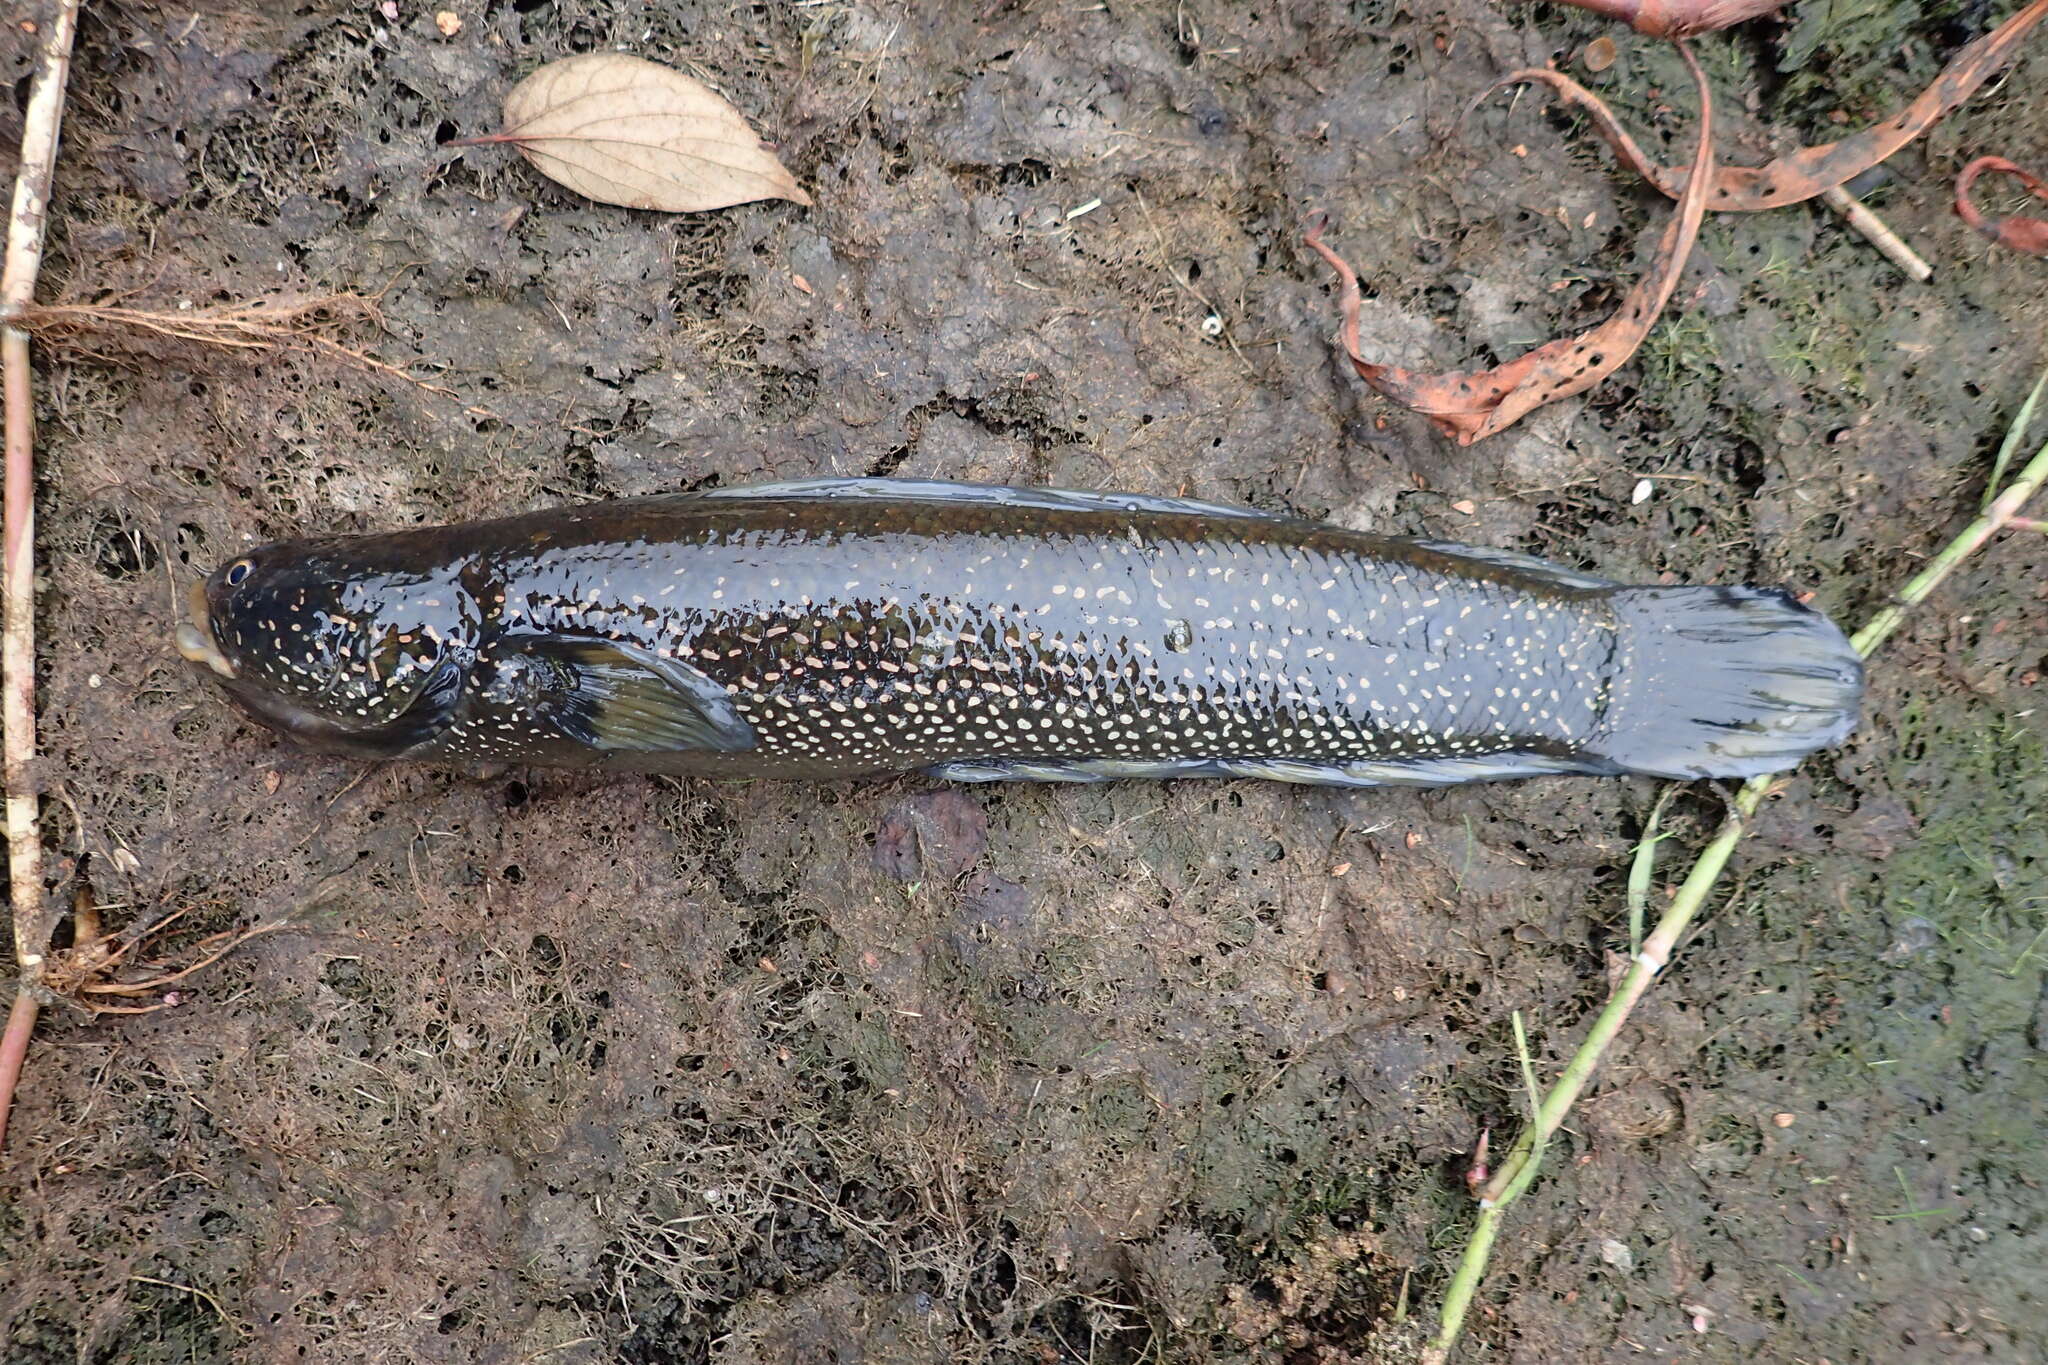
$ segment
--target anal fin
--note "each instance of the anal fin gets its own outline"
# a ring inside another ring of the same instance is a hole
[[[1149,780],[1224,775],[1220,764],[1209,760],[1184,759],[1150,760],[1112,759],[991,759],[954,761],[925,768],[923,774],[941,780],[960,782],[1016,781],[1090,783],[1123,780]]]
[[[1206,759],[1003,759],[954,761],[924,769],[925,775],[949,781],[1101,782],[1119,780],[1158,780],[1204,777],[1231,777],[1323,786],[1427,788],[1503,779],[1566,774],[1612,775],[1623,770],[1600,757],[1551,755],[1511,751],[1487,755],[1436,756],[1348,762],[1276,757],[1245,757]]]
[[[1231,759],[1219,764],[1233,776],[1316,785],[1355,787],[1394,787],[1427,788],[1548,775],[1611,775],[1621,770],[1615,765],[1597,757],[1549,755],[1524,751],[1506,751],[1487,755],[1424,756],[1348,762],[1328,762],[1287,759]]]

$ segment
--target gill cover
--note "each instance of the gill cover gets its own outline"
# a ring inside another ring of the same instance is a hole
[[[176,633],[180,654],[206,668],[231,699],[250,716],[316,750],[373,758],[402,756],[429,743],[451,724],[474,661],[474,603],[460,585],[437,575],[409,572],[349,553],[347,541],[271,545],[219,568],[191,595],[190,617]]]

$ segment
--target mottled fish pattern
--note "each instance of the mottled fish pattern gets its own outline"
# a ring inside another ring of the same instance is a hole
[[[1741,777],[1785,768],[1854,727],[1861,662],[1833,624],[1774,589],[1625,586],[1514,553],[1368,535],[1316,523],[1177,499],[888,480],[833,480],[598,503],[475,524],[270,545],[223,567],[198,587],[177,643],[251,715],[315,748],[367,757],[605,767],[733,777],[827,778],[917,770],[956,780],[1243,776],[1340,785],[1437,784],[1558,772]]]

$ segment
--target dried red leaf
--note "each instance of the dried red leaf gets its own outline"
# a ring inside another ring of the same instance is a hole
[[[1837,142],[1805,148],[1760,167],[1719,167],[1708,203],[1714,211],[1755,211],[1797,203],[1847,182],[1890,157],[1967,100],[2007,62],[2025,35],[2048,14],[2048,0],[2035,0],[1998,27],[1961,50],[1933,83],[1895,118]],[[1530,68],[1511,73],[1494,88],[1528,81],[1544,84],[1592,119],[1596,130],[1632,169],[1675,200],[1684,192],[1689,172],[1685,167],[1667,167],[1650,160],[1599,97],[1560,71]]]
[[[1358,351],[1360,296],[1356,272],[1321,240],[1322,222],[1304,240],[1337,271],[1341,282],[1342,344],[1357,373],[1384,396],[1424,416],[1463,446],[1507,428],[1537,407],[1588,390],[1627,361],[1639,347],[1671,295],[1694,244],[1705,209],[1704,193],[1687,193],[1663,231],[1652,268],[1629,293],[1620,312],[1576,338],[1558,338],[1490,370],[1478,373],[1424,374],[1368,361]],[[1703,187],[1713,184],[1711,95],[1704,76],[1688,48],[1678,46],[1700,92],[1701,112],[1698,144],[1691,170],[1691,184]]]
[[[1975,182],[1986,170],[2016,177],[2033,196],[2048,201],[2048,183],[2005,158],[1994,156],[1982,156],[1970,163],[1958,176],[1955,188],[1955,211],[1969,226],[1992,241],[2013,249],[2038,256],[2048,257],[2048,220],[2017,215],[1997,220],[1985,220],[1970,197]]]
[[[1639,32],[1653,37],[1682,38],[1714,31],[1782,9],[1786,0],[1563,0],[1568,4],[1623,21]]]

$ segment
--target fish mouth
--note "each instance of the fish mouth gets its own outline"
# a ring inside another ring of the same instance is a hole
[[[187,594],[188,619],[177,626],[174,635],[175,646],[182,657],[195,664],[202,664],[224,679],[233,680],[238,676],[238,667],[220,649],[212,633],[209,604],[204,581],[199,579],[193,583]]]

